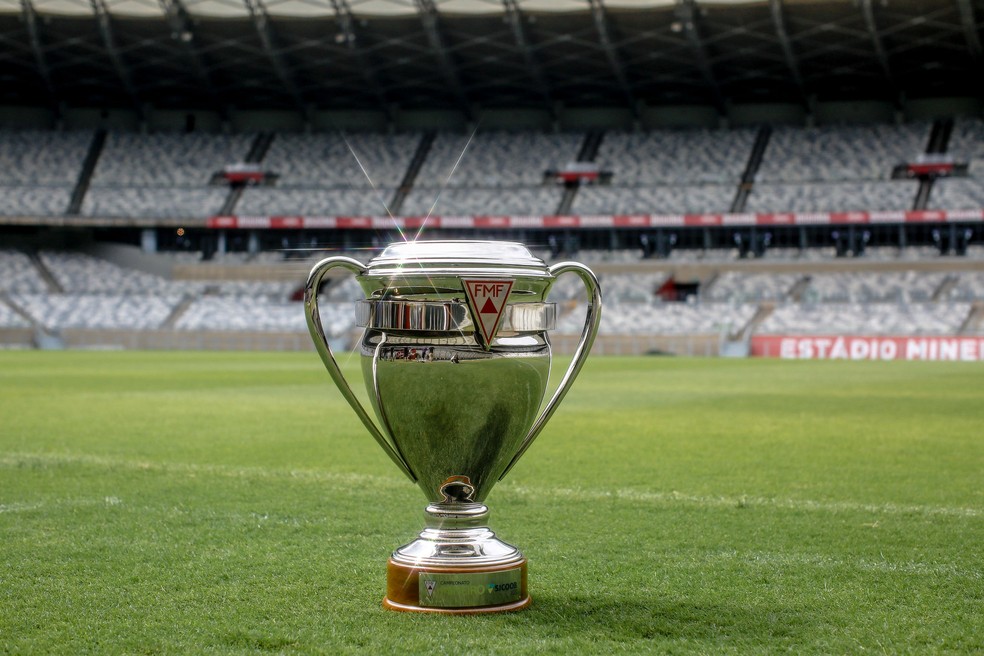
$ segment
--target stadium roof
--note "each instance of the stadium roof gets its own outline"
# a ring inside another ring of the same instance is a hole
[[[901,104],[908,98],[952,96],[984,98],[984,0],[781,0],[696,2],[692,0],[0,0],[0,104],[37,106],[199,108],[226,111],[230,108],[335,109],[454,108],[470,115],[484,107],[574,107],[702,104],[717,106],[723,114],[730,103],[797,103],[809,107],[814,101],[874,99]]]

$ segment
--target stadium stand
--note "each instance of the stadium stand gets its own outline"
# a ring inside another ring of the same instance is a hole
[[[984,301],[984,272],[980,271],[973,272],[962,272],[958,274],[954,285],[947,294],[948,301]]]
[[[882,335],[955,334],[967,317],[971,306],[966,303],[818,303],[814,304],[792,304],[779,307],[759,326],[759,333],[794,334],[839,334]]]
[[[965,162],[969,164],[968,175],[979,179],[984,177],[984,119],[978,118],[960,118],[955,123],[947,152],[952,155],[953,159],[958,162]]]
[[[746,211],[764,213],[799,212],[830,212],[880,210],[911,210],[918,187],[917,180],[890,181],[822,183],[796,183],[772,184],[756,183],[749,196]]]
[[[804,302],[926,302],[933,300],[935,294],[948,276],[942,272],[906,271],[902,272],[853,272],[817,273],[809,275],[809,282],[801,297]]]
[[[703,292],[704,298],[711,301],[737,303],[746,303],[764,301],[775,301],[784,299],[798,281],[803,277],[799,274],[787,274],[745,273],[731,271],[723,273],[712,282],[709,289]]]
[[[538,186],[542,184],[545,171],[576,159],[579,147],[584,137],[583,133],[558,133],[490,131],[473,135],[443,132],[438,135],[431,146],[428,156],[417,176],[416,186],[428,190],[447,186],[451,188],[509,188]]]
[[[299,304],[285,301],[272,301],[264,297],[242,296],[204,296],[194,300],[174,325],[176,329],[183,330],[242,330],[265,331],[295,331],[302,332],[307,330],[304,316]],[[347,305],[349,320],[344,320],[346,313],[338,311],[324,312],[333,318],[325,328],[333,334],[354,327],[354,314],[351,305]]]
[[[617,131],[604,134],[596,159],[602,168],[612,172],[611,186],[585,186],[579,190],[572,207],[574,214],[693,213],[719,213],[728,211],[749,155],[755,134],[751,129],[733,130],[696,130],[632,132]]]
[[[206,188],[173,187],[165,188],[141,187],[93,187],[89,189],[82,207],[84,214],[91,216],[122,217],[152,217],[170,219],[201,217],[218,213],[229,191],[220,187]]]
[[[22,252],[4,249],[0,251],[0,291],[19,292],[42,292],[47,291],[47,285],[29,257]]]
[[[393,189],[399,185],[421,140],[421,133],[386,134],[376,133],[339,133],[295,134],[277,134],[263,160],[264,168],[278,175],[278,187],[293,189],[368,189],[374,186]]]
[[[239,214],[264,216],[269,215],[348,216],[385,216],[394,191],[393,187],[379,187],[375,190],[362,188],[351,189],[272,188],[255,187],[245,189],[237,207]]]
[[[863,180],[888,180],[896,163],[909,161],[924,150],[929,136],[930,124],[923,122],[900,125],[877,124],[861,126],[830,126],[811,128],[779,127],[774,130],[756,176],[756,183],[801,182],[853,182]]]
[[[756,312],[756,307],[750,304],[734,305],[723,303],[696,304],[652,302],[645,304],[631,302],[622,303],[615,301],[606,304],[599,331],[600,335],[652,334],[673,335],[712,334],[735,331],[745,325]],[[557,331],[561,333],[575,334],[580,332],[583,326],[583,317],[575,312],[566,315],[558,322]]]
[[[940,178],[935,181],[933,191],[929,203],[931,209],[938,209],[958,210],[965,209],[979,209],[984,206],[984,166],[981,166],[981,178]],[[980,162],[984,165],[984,159]]]
[[[211,176],[228,165],[243,161],[248,153],[252,136],[247,134],[229,135],[160,133],[142,134],[112,132],[108,136],[90,183],[88,192],[82,204],[82,213],[86,216],[180,218],[208,216],[219,212],[228,193],[225,186],[209,187]]]
[[[201,187],[207,184],[213,174],[225,166],[243,161],[255,135],[243,134],[228,135],[193,133],[188,134],[170,133],[138,133],[110,132],[90,184],[99,187],[163,187],[168,188]]]
[[[413,190],[409,193],[403,206],[403,214],[444,216],[506,214],[554,214],[562,197],[563,188],[553,185],[544,186],[544,173],[575,159],[584,134],[574,133],[507,132],[492,131],[484,133],[468,134],[440,133],[434,140],[427,157],[417,174]]]
[[[0,302],[0,328],[28,328],[32,325],[19,314],[3,302]]]
[[[62,132],[33,130],[15,131],[0,129],[0,215],[15,216],[47,216],[63,214],[68,208],[73,188],[77,182],[92,135],[92,131],[70,131]]]
[[[142,329],[158,328],[181,300],[181,296],[171,295],[103,294],[38,294],[18,293],[10,295],[11,300],[31,316],[36,323],[51,331],[69,328]]]
[[[437,216],[492,215],[548,215],[554,213],[561,198],[560,188],[539,186],[532,188],[497,189],[455,188],[447,188],[442,191],[434,188],[416,188],[407,198],[403,206],[403,214],[414,216],[425,216],[429,214]]]
[[[755,135],[753,130],[735,129],[731,130],[696,130],[612,131],[605,134],[595,158],[601,167],[613,171],[613,184],[620,186],[737,184],[746,165]]]
[[[592,186],[582,187],[578,192],[572,207],[572,213],[584,215],[611,214],[677,214],[722,213],[728,211],[735,193],[735,185],[709,185],[629,187],[625,186]]]
[[[101,259],[77,252],[41,251],[39,255],[40,260],[65,292],[118,294],[133,292],[149,292],[172,293],[176,291],[171,283],[163,278],[142,272],[123,268]]]

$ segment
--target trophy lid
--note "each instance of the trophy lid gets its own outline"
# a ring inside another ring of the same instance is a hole
[[[382,253],[371,260],[366,268],[366,274],[370,276],[385,275],[432,275],[444,273],[462,274],[466,273],[550,277],[549,270],[543,260],[533,255],[526,246],[517,242],[470,240],[429,240],[417,241],[395,242],[386,247]]]

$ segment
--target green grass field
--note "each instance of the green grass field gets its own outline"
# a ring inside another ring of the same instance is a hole
[[[383,611],[386,556],[422,528],[424,497],[383,455],[342,400],[314,353],[0,352],[0,653],[519,653],[980,653],[984,648],[984,366],[966,363],[728,361],[657,358],[593,358],[534,448],[489,498],[493,529],[528,555],[533,606],[525,612],[479,617],[441,617]],[[351,357],[344,364],[353,377],[359,369]]]

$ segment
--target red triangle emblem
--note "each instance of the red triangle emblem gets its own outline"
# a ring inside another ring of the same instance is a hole
[[[491,349],[491,344],[500,326],[503,312],[514,281],[506,279],[482,279],[478,280],[462,280],[476,329],[476,333],[481,336],[481,343],[486,350]]]

